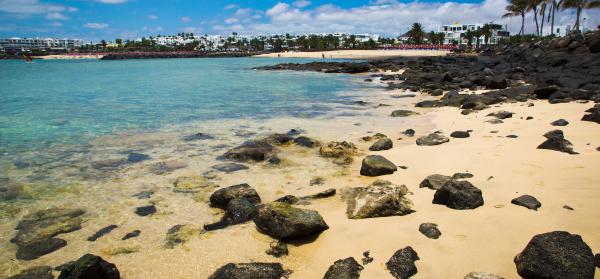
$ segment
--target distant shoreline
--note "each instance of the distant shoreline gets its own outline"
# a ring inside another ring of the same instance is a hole
[[[444,50],[389,50],[379,49],[377,50],[337,50],[329,51],[307,52],[303,51],[295,52],[296,51],[281,52],[267,53],[254,56],[254,57],[269,58],[315,58],[338,59],[348,59],[367,60],[388,58],[397,57],[435,56],[444,56],[451,52]]]

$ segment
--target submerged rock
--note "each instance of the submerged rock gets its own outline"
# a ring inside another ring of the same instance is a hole
[[[566,140],[562,131],[560,130],[554,130],[547,133],[543,135],[548,139],[537,147],[537,149],[546,149],[551,150],[558,151],[574,155],[579,153],[575,152],[572,145],[570,141]]]
[[[245,165],[236,163],[224,163],[220,164],[214,165],[211,168],[221,172],[227,173],[231,173],[243,170],[245,170],[249,169],[249,167]]]
[[[24,270],[20,272],[20,273],[7,278],[8,279],[53,279],[54,277],[52,273],[52,268],[49,266],[35,266],[37,267],[32,267]]]
[[[417,145],[422,146],[430,146],[439,145],[444,143],[449,142],[449,138],[437,133],[431,133],[431,134],[424,136],[421,137],[416,140]]]
[[[200,230],[192,225],[183,225],[179,224],[181,225],[176,225],[169,229],[166,236],[166,242],[165,247],[171,249],[180,244],[182,244],[188,241],[194,237],[200,235]]]
[[[119,271],[114,264],[108,262],[98,256],[90,254],[86,254],[73,263],[65,267],[61,272],[58,279],[121,279]]]
[[[248,278],[257,279],[278,279],[282,278],[287,274],[280,263],[228,263],[215,271],[208,279],[244,279]]]
[[[270,247],[269,248],[266,252],[266,254],[279,258],[288,255],[289,251],[286,243],[281,241],[274,241],[270,243]]]
[[[401,216],[416,212],[412,209],[413,203],[406,197],[408,190],[404,185],[397,186],[388,181],[378,180],[366,187],[351,188],[344,193],[344,198],[347,203],[347,207],[346,214],[349,219],[356,219],[371,218],[393,216]]]
[[[142,217],[154,214],[157,211],[155,206],[153,205],[150,205],[148,206],[137,207],[135,211],[135,212],[138,216],[142,216]]]
[[[124,165],[129,162],[125,159],[117,158],[113,159],[109,159],[96,161],[93,161],[89,164],[91,164],[92,168],[102,170],[111,170],[116,169]]]
[[[86,240],[91,241],[95,241],[99,238],[109,233],[113,230],[117,228],[118,226],[113,224],[105,227],[101,229],[95,233]]]
[[[276,150],[271,144],[266,141],[249,141],[226,152],[223,156],[224,158],[235,161],[244,162],[253,161],[257,162],[264,161],[270,158],[274,154]]]
[[[532,238],[523,251],[516,256],[514,260],[519,275],[524,278],[594,278],[595,270],[594,256],[589,246],[584,242],[580,236],[563,231],[556,231],[537,235]]]
[[[168,160],[170,161],[159,162],[150,166],[150,172],[157,175],[162,175],[168,173],[169,173],[178,169],[186,168],[187,164],[182,161],[176,160]]]
[[[126,240],[131,238],[138,237],[141,233],[141,231],[139,230],[135,230],[133,231],[128,233],[124,236],[123,236],[121,240]]]
[[[418,113],[413,111],[407,110],[394,110],[390,115],[390,116],[395,117],[406,117],[420,114]]]
[[[179,176],[174,183],[174,187],[173,191],[183,193],[195,193],[207,189],[211,189],[217,186],[206,178],[202,176]]]
[[[408,246],[400,250],[396,251],[386,264],[387,268],[395,279],[404,279],[409,278],[415,275],[418,271],[416,266],[414,262],[420,259],[417,254],[410,246]]]
[[[149,199],[154,193],[154,191],[141,191],[131,196],[138,198],[139,199]]]
[[[452,177],[444,175],[438,174],[428,175],[420,184],[419,187],[422,188],[428,188],[433,190],[437,190],[439,189],[445,184],[449,181],[452,180]]]
[[[148,155],[139,153],[131,152],[133,153],[129,153],[128,156],[127,162],[130,163],[136,163],[147,160],[151,159],[152,158]]]
[[[18,224],[16,228],[18,231],[15,237],[10,241],[18,245],[24,245],[48,239],[63,233],[67,233],[81,229],[81,225],[83,222],[82,215],[86,212],[81,209],[57,208],[50,208],[50,209],[39,211],[24,217]]]
[[[253,204],[260,204],[261,200],[257,192],[248,184],[244,183],[223,188],[216,191],[210,196],[210,206],[220,208],[225,210],[230,201],[237,198],[244,198],[248,201]]]
[[[541,203],[534,197],[529,195],[523,195],[519,197],[512,200],[511,199],[511,203],[517,205],[525,207],[529,209],[536,210],[540,207],[541,207]]]
[[[260,231],[274,238],[281,240],[286,240],[313,235],[317,235],[329,228],[321,216],[317,211],[297,208],[295,208],[285,203],[274,202],[272,203],[259,206],[253,220]]]
[[[295,144],[303,147],[312,148],[320,146],[320,144],[318,141],[308,137],[304,136],[302,136],[295,138],[293,141]]]
[[[43,240],[23,245],[19,245],[16,254],[16,258],[20,260],[33,260],[45,255],[53,252],[67,245],[67,241],[57,238],[49,238]]]
[[[352,256],[348,258],[335,261],[333,265],[331,265],[324,276],[324,279],[356,279],[360,278],[360,273],[363,268]]]
[[[380,139],[368,148],[372,151],[377,151],[388,150],[392,148],[393,147],[393,143],[391,139],[387,138],[383,138],[385,139]]]
[[[431,239],[438,239],[441,235],[441,233],[437,226],[437,224],[431,223],[424,223],[419,226],[419,231],[424,235]]]
[[[433,202],[435,204],[443,204],[450,208],[460,210],[476,208],[484,204],[481,190],[474,186],[469,181],[464,181],[450,180],[435,192]]]
[[[397,169],[396,165],[395,165],[384,157],[379,155],[369,155],[363,159],[360,174],[366,176],[378,176],[390,174],[394,173]]]
[[[485,272],[471,272],[465,276],[464,279],[504,279],[504,277],[498,276],[494,274]]]
[[[203,140],[207,140],[214,139],[214,137],[208,134],[202,133],[200,133],[202,132],[190,135],[189,135],[182,137],[182,140],[185,141],[190,141]]]
[[[256,210],[255,205],[247,200],[247,199],[243,197],[241,198],[237,198],[232,200],[228,202],[227,208],[223,217],[221,220],[215,223],[204,225],[204,229],[208,231],[225,228],[226,227],[232,225],[240,224],[248,221],[252,219],[252,217]]]

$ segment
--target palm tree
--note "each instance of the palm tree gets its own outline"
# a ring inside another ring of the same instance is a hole
[[[421,44],[423,41],[425,34],[422,24],[415,22],[414,24],[413,22],[411,29],[408,33],[409,33],[409,37],[412,39],[415,44]]]
[[[543,0],[528,0],[527,3],[527,11],[533,11],[534,17],[534,21],[536,25],[536,32],[539,37],[541,33],[541,31],[539,26],[538,17],[538,9],[540,5],[545,1]]]
[[[474,35],[473,31],[469,30],[467,30],[467,32],[460,35],[463,37],[467,39],[467,46],[471,47],[472,45],[472,40]]]
[[[600,0],[564,0],[563,5],[562,4],[563,9],[571,8],[575,8],[576,10],[576,21],[574,27],[578,32],[580,29],[580,18],[582,10],[585,9],[600,8]]]
[[[492,34],[492,29],[490,25],[488,24],[484,24],[484,25],[479,31],[482,36],[484,36],[484,42],[487,46],[489,41],[489,40]]]
[[[527,11],[527,0],[509,0],[509,4],[506,8],[507,13],[502,16],[504,18],[512,17],[517,16],[521,16],[521,28],[519,32],[519,35],[524,35],[524,24],[525,14]]]

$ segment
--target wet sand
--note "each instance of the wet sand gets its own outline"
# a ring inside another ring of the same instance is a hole
[[[411,56],[443,56],[449,53],[448,51],[440,50],[337,50],[335,51],[309,52],[297,52],[293,51],[272,53],[257,55],[254,57],[285,58],[322,58],[324,53],[326,59],[376,59]]]
[[[600,212],[598,208],[600,174],[599,129],[596,123],[579,121],[591,104],[570,103],[552,105],[543,101],[534,101],[533,108],[524,103],[504,104],[465,116],[456,108],[414,109],[415,102],[434,97],[391,98],[405,92],[374,89],[363,92],[353,92],[348,98],[366,101],[367,105],[340,105],[332,107],[331,115],[315,118],[283,118],[260,121],[243,119],[210,122],[151,133],[125,133],[99,138],[90,144],[83,160],[76,160],[73,166],[58,166],[52,171],[56,181],[77,180],[77,185],[57,197],[47,197],[20,210],[0,225],[0,275],[10,275],[28,267],[42,265],[56,266],[80,257],[84,253],[94,253],[115,264],[124,278],[206,278],[219,267],[230,262],[280,262],[293,272],[290,278],[321,278],[333,261],[352,256],[360,262],[362,252],[369,250],[375,260],[362,271],[361,278],[393,278],[385,269],[385,263],[397,249],[412,246],[419,256],[417,278],[461,278],[471,271],[491,272],[509,278],[518,278],[513,259],[535,234],[558,230],[579,234],[596,254],[600,249]],[[284,133],[292,128],[302,128],[306,135],[322,142],[347,140],[355,143],[361,152],[347,168],[335,165],[332,161],[318,156],[318,150],[291,146],[279,147],[282,163],[277,167],[262,163],[247,164],[251,169],[228,174],[218,173],[213,181],[222,187],[246,182],[257,190],[265,203],[287,194],[299,196],[319,192],[326,189],[364,186],[379,178],[408,186],[416,213],[404,216],[351,220],[345,216],[346,204],[338,196],[314,201],[302,207],[318,210],[330,228],[309,243],[291,243],[289,256],[279,259],[264,254],[272,239],[258,232],[252,222],[200,235],[173,249],[164,248],[166,231],[176,224],[191,224],[199,228],[220,218],[221,211],[208,207],[206,200],[213,188],[196,195],[173,192],[173,183],[178,176],[204,174],[217,162],[216,157],[245,140],[274,132]],[[68,246],[30,262],[14,260],[15,245],[10,243],[16,223],[25,214],[51,206],[83,207],[88,211],[83,229],[58,236],[68,241]],[[432,173],[451,175],[457,171],[475,174],[469,181],[482,190],[485,204],[477,209],[459,211],[431,203],[434,191],[418,187],[421,180]],[[87,168],[89,162],[116,156],[122,151],[132,149],[150,155],[152,159],[114,171],[97,171]],[[407,166],[393,174],[374,178],[359,176],[360,162],[366,154],[381,154],[397,165]],[[546,139],[541,135],[557,128],[561,128],[579,156],[535,148]],[[416,146],[415,138],[439,130],[448,136],[453,130],[473,130],[469,139],[454,139],[439,146]],[[394,146],[391,150],[376,152],[367,151],[371,143],[359,139],[377,131],[393,138]],[[150,174],[148,168],[159,161],[178,160],[188,166],[162,175]],[[510,200],[523,194],[533,195],[543,204],[537,212],[511,204]],[[437,240],[428,239],[418,231],[419,223],[437,223],[443,235]],[[487,113],[506,110],[516,113],[501,124],[487,123]],[[159,212],[147,218],[134,215],[135,206],[156,204]],[[94,242],[84,240],[100,228],[116,223],[120,227]],[[183,142],[179,138],[196,132],[205,132],[215,136],[215,140]],[[420,112],[417,116],[393,118],[388,115],[395,109],[408,109]],[[138,253],[111,255],[110,248],[140,248]],[[143,190],[152,190],[156,193],[149,200],[139,200],[131,195]],[[139,237],[124,241],[120,237],[136,228],[142,231]],[[562,117],[571,123],[565,127],[554,127],[549,123]],[[309,186],[310,179],[317,176],[325,178],[324,185]],[[417,130],[414,138],[400,133],[409,128]],[[235,136],[246,132],[258,133],[249,137]],[[81,179],[79,168],[83,168],[88,177]],[[563,209],[563,205],[572,206],[573,211]],[[519,138],[505,138],[512,133]],[[392,106],[378,106],[381,102]]]

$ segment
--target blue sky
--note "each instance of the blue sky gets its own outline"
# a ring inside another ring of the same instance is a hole
[[[518,29],[519,19],[501,19],[507,0],[469,0],[441,1],[357,0],[247,0],[243,1],[189,0],[0,0],[0,37],[66,37],[97,41],[101,39],[112,40],[116,38],[130,39],[161,34],[174,34],[180,32],[207,34],[228,34],[235,31],[241,34],[345,32],[352,33],[377,33],[387,35],[397,35],[406,31],[412,22],[418,21],[423,23],[427,29],[434,30],[438,25],[453,22],[470,23],[495,22],[508,25],[512,31]],[[563,11],[557,17],[557,24],[573,24],[573,11]],[[587,25],[594,26],[598,24],[599,13],[586,11]],[[527,30],[533,30],[533,22],[527,18]]]

